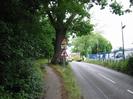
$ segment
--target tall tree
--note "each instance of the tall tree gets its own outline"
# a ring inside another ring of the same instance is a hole
[[[86,55],[92,53],[90,54],[95,54],[101,52],[110,52],[112,48],[112,47],[111,43],[102,36],[100,34],[96,33],[93,33],[89,35],[83,35],[85,36],[77,37],[74,41],[73,39],[73,43],[72,43],[74,47],[73,50],[75,52],[80,52],[82,56],[83,55]]]
[[[61,50],[61,45],[62,41],[66,38],[66,34],[69,29],[69,31],[72,29],[68,27],[71,26],[71,28],[73,24],[71,23],[78,23],[76,22],[80,23],[76,20],[82,20],[84,16],[88,16],[90,15],[86,13],[84,5],[87,1],[83,0],[78,0],[80,1],[74,0],[47,0],[47,1],[44,6],[47,14],[50,20],[52,25],[54,28],[56,32],[56,39],[54,45],[55,49],[54,47],[54,55],[52,61],[52,63],[58,63],[59,58]],[[87,27],[89,25],[88,23]],[[87,32],[89,32],[88,30]]]
[[[61,50],[61,43],[66,36],[66,34],[68,31],[72,31],[78,33],[79,35],[83,34],[81,33],[86,34],[92,31],[92,25],[90,25],[88,10],[94,5],[92,4],[101,5],[101,9],[102,9],[108,4],[107,0],[45,0],[44,4],[43,8],[44,7],[45,12],[47,15],[50,21],[56,32],[56,37],[54,45],[54,54],[51,62],[54,63],[58,63],[59,58]],[[110,0],[112,1],[110,5],[111,9],[112,7],[112,12],[116,14],[123,15],[122,6],[117,3],[116,0]],[[87,20],[84,19],[88,19],[88,23],[86,24],[83,23]],[[84,27],[88,27],[86,28],[84,30]],[[82,32],[83,30],[84,32]]]

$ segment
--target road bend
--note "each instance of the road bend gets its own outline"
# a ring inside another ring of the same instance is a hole
[[[133,77],[127,75],[110,69],[97,65],[92,64],[83,62],[71,62],[70,64],[71,66],[77,81],[79,85],[81,90],[81,94],[83,95],[84,99],[133,99]]]

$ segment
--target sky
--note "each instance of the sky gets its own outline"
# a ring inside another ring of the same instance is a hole
[[[118,49],[116,48],[122,47],[122,38],[121,23],[121,21],[123,25],[127,25],[126,26],[123,30],[124,36],[124,40],[125,48],[133,48],[133,13],[129,13],[122,16],[120,16],[113,14],[109,11],[109,8],[103,9],[105,10],[100,10],[100,7],[99,6],[95,6],[90,10],[91,16],[91,20],[92,22],[95,26],[94,31],[101,33],[106,39],[110,41],[113,47],[113,49]],[[120,3],[124,5],[124,8],[128,8],[129,4],[128,4],[127,0],[119,0]],[[133,10],[133,7],[131,8],[133,12]]]

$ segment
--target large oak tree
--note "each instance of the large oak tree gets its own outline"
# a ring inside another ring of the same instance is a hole
[[[66,36],[66,35],[68,31],[75,32],[81,35],[84,34],[88,33],[93,30],[89,20],[89,16],[88,10],[95,4],[96,5],[100,5],[101,7],[101,9],[103,9],[108,5],[108,1],[106,0],[45,0],[42,7],[44,7],[45,13],[48,17],[50,21],[56,32],[56,38],[54,44],[54,54],[51,62],[54,63],[58,63],[58,60],[60,60],[61,48],[61,44],[64,38],[65,40]],[[111,3],[109,5],[112,9],[112,13],[118,14],[121,15],[125,12],[122,11],[122,5],[119,4],[115,1],[117,0],[111,0]],[[129,1],[132,2],[132,0]],[[88,20],[86,20],[87,18]],[[86,21],[88,22],[85,22]]]

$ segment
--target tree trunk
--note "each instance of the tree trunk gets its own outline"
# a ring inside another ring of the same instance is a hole
[[[61,27],[61,28],[56,29],[56,39],[54,45],[54,53],[53,57],[51,61],[52,64],[57,64],[61,62],[62,60],[61,59],[61,55],[62,51],[61,46],[62,41],[65,39],[66,30],[65,29]]]

